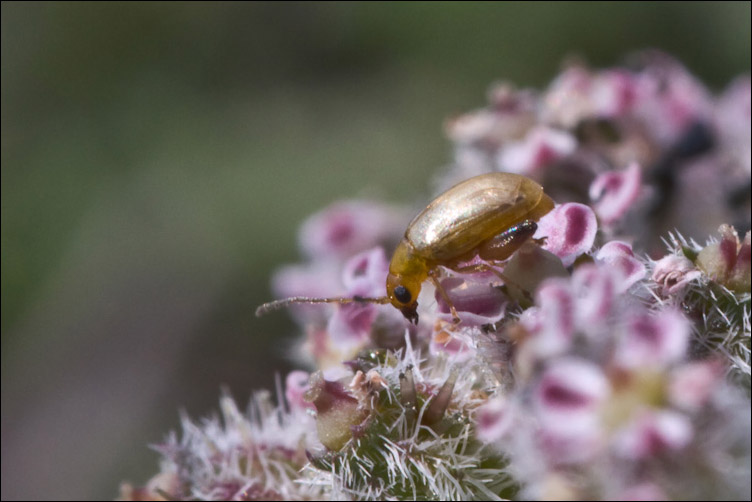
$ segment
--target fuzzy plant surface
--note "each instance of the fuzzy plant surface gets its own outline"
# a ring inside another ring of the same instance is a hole
[[[439,269],[444,296],[428,281],[422,286],[416,326],[388,303],[295,304],[288,309],[301,328],[296,357],[301,369],[286,375],[283,396],[257,392],[245,413],[227,396],[220,398],[221,419],[182,419],[182,429],[154,447],[161,457],[161,470],[143,486],[122,485],[122,499],[339,500],[502,500],[506,499],[715,500],[750,499],[750,363],[750,77],[740,77],[715,96],[677,61],[663,53],[646,52],[629,57],[623,66],[599,70],[578,63],[568,66],[544,89],[519,89],[505,82],[491,88],[486,106],[446,122],[455,155],[431,187],[437,195],[462,180],[488,172],[516,172],[539,182],[557,205],[538,221],[536,234],[497,269],[462,273]],[[372,200],[340,201],[307,219],[299,233],[306,260],[276,271],[272,286],[278,297],[384,297],[390,254],[408,226],[411,211]],[[461,323],[454,323],[447,299],[456,307]]]

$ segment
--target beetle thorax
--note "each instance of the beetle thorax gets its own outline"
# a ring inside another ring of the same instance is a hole
[[[415,254],[411,244],[404,238],[399,244],[393,253],[389,268],[390,275],[407,278],[413,278],[421,283],[427,278],[429,266],[424,258]]]

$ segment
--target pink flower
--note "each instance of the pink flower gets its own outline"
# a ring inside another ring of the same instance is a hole
[[[634,75],[625,70],[619,69],[601,71],[592,82],[590,93],[594,116],[604,118],[616,118],[621,117],[632,111],[637,99],[637,85]]]
[[[581,415],[589,415],[596,411],[598,407],[609,394],[610,388],[607,379],[598,366],[586,360],[573,357],[563,357],[552,363],[544,372],[539,383],[535,396],[536,406],[542,417],[544,423],[552,428],[566,430],[577,424],[561,422],[562,418],[577,418]]]
[[[526,345],[536,357],[545,358],[565,352],[570,346],[576,329],[575,320],[575,302],[570,289],[568,280],[563,279],[549,279],[542,284],[536,295],[536,307],[528,308],[520,318],[520,322],[532,336]]]
[[[595,259],[599,262],[611,267],[618,272],[620,279],[617,283],[617,291],[620,293],[624,292],[639,280],[643,279],[646,274],[646,269],[642,262],[636,258],[630,245],[624,242],[618,241],[612,241],[605,244],[595,255]]]
[[[710,244],[701,250],[696,261],[697,265],[712,279],[735,291],[742,292],[749,292],[752,279],[751,272],[752,249],[751,244],[752,238],[750,232],[746,233],[744,240],[740,241],[735,229],[729,225],[724,224],[718,229],[722,239],[718,242]]]
[[[678,368],[672,373],[668,389],[669,398],[672,404],[684,410],[695,411],[704,406],[723,381],[724,368],[720,361],[713,360],[688,363]]]
[[[598,175],[590,186],[589,195],[595,204],[595,212],[603,223],[607,225],[613,224],[624,217],[639,196],[641,187],[641,168],[637,163],[633,163],[625,170],[621,171],[606,172]]]
[[[710,96],[706,88],[679,63],[668,55],[656,51],[642,54],[647,63],[641,72],[636,75],[638,97],[635,108],[635,114],[657,141],[664,146],[673,145],[694,122],[705,121],[710,117],[712,106]]]
[[[362,201],[344,201],[332,205],[308,218],[303,224],[300,230],[300,246],[311,257],[324,259],[345,258],[353,254],[373,247],[382,243],[386,240],[396,240],[404,228],[405,222],[399,212],[384,205]]]
[[[375,248],[356,255],[346,262],[342,275],[342,281],[346,287],[346,296],[351,298],[362,297],[379,297],[385,295],[385,278],[389,267],[383,249]],[[332,340],[340,348],[352,349],[366,342],[371,332],[372,325],[378,313],[379,305],[371,303],[354,303],[338,305],[333,314],[329,319],[327,329]]]
[[[637,87],[634,75],[625,70],[617,69],[593,73],[589,69],[578,66],[572,66],[564,71],[551,85],[544,99],[544,117],[548,120],[569,128],[574,128],[582,121],[591,118],[617,118],[625,115],[632,110],[636,99]]]
[[[685,356],[689,340],[690,323],[679,313],[668,308],[654,315],[643,313],[633,316],[626,325],[624,335],[621,339],[616,351],[616,361],[623,367],[631,368],[649,366],[664,366],[677,362]]]
[[[542,100],[542,113],[544,121],[556,124],[568,128],[574,128],[580,121],[593,115],[593,105],[590,92],[594,77],[590,70],[577,64],[566,69],[551,83]]]
[[[566,132],[542,126],[538,126],[530,130],[522,141],[502,147],[497,159],[499,170],[528,175],[534,175],[537,171],[574,152],[577,146],[576,138]]]
[[[701,273],[690,260],[683,256],[671,254],[655,262],[651,278],[660,288],[663,295],[681,294],[691,282],[701,277]]]
[[[479,440],[488,443],[499,441],[509,433],[513,424],[512,411],[508,402],[504,399],[500,397],[495,397],[490,399],[475,410],[475,414],[476,434]]]
[[[490,136],[494,136],[493,132],[497,122],[497,118],[496,114],[489,110],[484,109],[461,115],[448,121],[445,127],[447,135],[451,140],[461,144],[469,144],[481,141]]]
[[[631,460],[640,460],[655,456],[667,451],[680,449],[688,445],[694,434],[692,426],[689,420],[685,415],[670,411],[650,411],[644,413],[624,429],[618,433],[613,446],[619,454]]]
[[[578,256],[589,251],[593,245],[597,230],[597,221],[592,209],[585,205],[577,203],[567,203],[556,207],[538,222],[538,229],[533,238],[547,237],[543,247],[560,258],[565,267],[571,265]]]
[[[491,89],[489,96],[489,107],[461,115],[448,121],[445,126],[447,136],[461,147],[471,146],[486,150],[493,150],[507,141],[522,136],[527,129],[535,122],[536,98],[531,91],[519,90],[508,84],[500,84]]]
[[[501,320],[506,312],[507,297],[498,289],[487,282],[477,282],[456,277],[449,277],[439,281],[460,315],[463,327],[476,326],[495,323]],[[441,318],[447,321],[451,321],[450,309],[437,289],[435,295]]]
[[[385,279],[388,272],[389,263],[382,247],[377,247],[370,250],[362,252],[350,258],[345,264],[342,274],[342,282],[346,289],[348,296],[376,297],[385,295]]]
[[[670,500],[659,486],[651,482],[643,482],[635,485],[630,486],[616,497],[612,500],[633,501],[657,501]]]
[[[299,296],[320,298],[337,296],[343,294],[340,265],[332,261],[319,261],[304,265],[289,265],[281,268],[274,275],[272,281],[272,289],[276,297],[285,298]],[[291,312],[301,322],[319,322],[327,319],[332,309],[332,306],[299,304],[291,306]]]
[[[308,389],[309,372],[294,370],[287,375],[285,382],[285,397],[289,405],[291,410],[297,410],[312,407],[311,403],[304,400],[304,396]]]
[[[347,304],[337,305],[334,314],[330,317],[327,325],[327,329],[330,338],[336,348],[340,349],[344,349],[348,352],[354,350],[367,342],[371,332],[371,328],[376,318],[378,306],[372,304],[351,303]]]
[[[580,462],[596,452],[599,447],[602,433],[599,414],[600,406],[610,393],[610,386],[607,379],[598,366],[586,360],[573,357],[565,357],[557,360],[545,370],[534,392],[533,397],[536,413],[540,423],[542,447],[552,463]]]
[[[618,278],[611,268],[592,264],[586,264],[577,268],[572,275],[572,287],[576,300],[575,316],[578,324],[585,333],[596,333],[606,324],[610,317],[616,301]]]

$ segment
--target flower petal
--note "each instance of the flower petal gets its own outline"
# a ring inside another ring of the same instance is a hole
[[[683,256],[671,254],[659,259],[653,266],[653,270],[651,278],[660,288],[663,295],[667,295],[680,294],[694,280],[701,277],[701,273],[690,260]]]
[[[599,367],[586,360],[572,357],[559,359],[545,370],[533,395],[535,409],[541,428],[540,437],[541,445],[550,461],[555,463],[581,462],[597,451],[602,440],[602,431],[599,414],[600,405],[610,392],[608,380]]]
[[[617,285],[618,292],[624,292],[639,280],[643,279],[646,274],[646,269],[643,263],[638,259],[635,256],[630,245],[621,241],[612,241],[605,244],[595,255],[596,260],[612,267],[619,272],[621,279]]]
[[[336,258],[344,258],[360,251],[371,248],[387,240],[395,240],[404,224],[403,217],[399,211],[384,205],[365,201],[343,201],[333,204],[308,218],[301,227],[299,235],[301,248],[311,257],[327,259]]]
[[[542,377],[536,392],[536,403],[544,421],[553,427],[570,428],[571,424],[561,422],[560,419],[566,416],[572,417],[581,413],[594,413],[598,406],[609,393],[609,385],[607,379],[598,366],[584,359],[571,357],[559,359],[546,369]]]
[[[443,278],[440,282],[444,290],[459,313],[463,326],[478,326],[497,322],[505,316],[507,299],[503,292],[489,284],[484,282],[475,282],[457,277]],[[451,320],[450,309],[437,289],[435,294],[439,312],[446,315],[440,317]]]
[[[672,375],[668,388],[669,400],[677,407],[691,411],[697,410],[707,402],[722,381],[724,370],[723,365],[716,360],[688,363],[675,370]]]
[[[645,313],[636,316],[630,320],[626,327],[626,331],[616,351],[616,359],[619,364],[625,367],[632,368],[646,366],[662,366],[676,362],[685,356],[689,340],[690,327],[688,321],[678,312],[671,309],[667,309],[655,315]]]
[[[615,171],[599,174],[592,183],[589,190],[589,195],[594,204],[595,211],[601,221],[608,226],[623,218],[637,199],[641,190],[641,167],[636,163],[632,163],[626,170],[617,172]]]
[[[285,380],[285,397],[289,405],[292,410],[308,408],[313,407],[310,402],[305,401],[304,396],[308,389],[308,382],[310,375],[306,371],[294,370],[289,373]]]
[[[684,414],[668,411],[645,413],[617,435],[614,446],[617,452],[623,456],[633,460],[640,460],[655,456],[668,450],[676,450],[684,447],[690,442],[694,434],[691,422]]]
[[[575,203],[567,203],[556,207],[538,222],[538,229],[534,238],[546,237],[546,241],[543,247],[559,257],[565,266],[571,265],[579,255],[587,252],[592,248],[597,230],[597,221],[592,209],[583,204]]]
[[[530,130],[522,141],[510,144],[502,148],[497,159],[500,171],[529,175],[554,162],[573,153],[578,145],[576,140],[570,133],[543,126],[539,126]]]
[[[618,279],[610,268],[591,264],[584,264],[575,270],[572,277],[572,285],[576,301],[576,307],[575,311],[578,327],[586,332],[597,332],[608,320],[616,300],[616,292]]]
[[[385,279],[388,272],[389,263],[387,259],[384,251],[382,247],[377,247],[370,250],[362,252],[350,258],[345,264],[342,274],[342,281],[347,291],[348,296],[376,297],[385,295]]]
[[[475,415],[476,433],[479,440],[488,443],[499,441],[510,431],[513,423],[512,412],[508,403],[504,398],[497,397],[490,399],[475,410]]]
[[[522,324],[532,336],[529,341],[529,346],[537,357],[546,358],[566,351],[570,346],[575,329],[574,300],[567,280],[561,279],[549,279],[543,283],[536,295],[536,303],[539,307],[526,310],[520,318]]]

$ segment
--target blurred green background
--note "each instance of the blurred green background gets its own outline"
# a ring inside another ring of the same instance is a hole
[[[253,307],[271,298],[267,283],[275,266],[297,260],[296,228],[307,215],[336,200],[364,195],[419,205],[427,196],[430,177],[451,158],[442,130],[443,119],[483,104],[488,84],[502,78],[524,85],[544,86],[556,73],[563,58],[577,53],[595,65],[615,65],[627,52],[655,46],[675,54],[716,91],[750,67],[750,3],[410,3],[388,4],[312,3],[262,4],[2,3],[2,9],[2,498],[113,498],[121,479],[144,483],[157,469],[157,456],[146,447],[178,427],[181,407],[194,417],[212,413],[223,384],[244,404],[253,388],[273,388],[275,375],[292,367],[285,355],[295,328],[283,313],[256,320]]]

